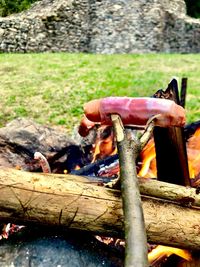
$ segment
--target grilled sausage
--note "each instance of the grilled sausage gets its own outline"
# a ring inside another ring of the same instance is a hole
[[[88,120],[86,116],[83,116],[80,122],[80,124],[78,128],[78,132],[82,137],[86,137],[89,133],[90,129],[92,129],[95,125],[95,123],[89,120]]]
[[[185,117],[185,110],[181,106],[177,105],[174,101],[170,100],[144,97],[144,98],[118,97],[109,97],[105,98],[93,100],[89,102],[84,105],[84,111],[87,118],[91,121],[109,125],[111,124],[110,114],[116,114],[120,115],[124,125],[145,125],[150,118],[156,115],[155,124],[162,127],[179,126],[181,127],[184,126],[186,118]]]

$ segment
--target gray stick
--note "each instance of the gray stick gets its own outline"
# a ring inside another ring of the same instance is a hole
[[[124,225],[126,246],[125,251],[125,267],[145,267],[149,266],[148,262],[147,251],[147,240],[144,219],[138,182],[136,170],[135,160],[135,156],[137,153],[137,147],[133,145],[132,141],[127,140],[126,134],[120,117],[117,115],[111,115],[112,120],[117,141],[117,145],[120,165],[120,172],[121,188],[122,198],[124,217]]]

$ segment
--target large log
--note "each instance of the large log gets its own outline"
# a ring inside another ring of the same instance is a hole
[[[0,169],[0,220],[5,222],[14,222],[26,224],[39,224],[59,227],[62,229],[71,228],[92,231],[93,233],[111,236],[123,237],[123,220],[122,205],[120,195],[120,191],[106,188],[90,184],[86,178],[78,176],[31,173],[10,169]],[[173,185],[170,185],[170,191],[166,183],[155,181],[142,181],[140,187],[141,192],[150,193],[157,190],[154,188],[158,187],[159,197],[162,196],[162,190],[166,200],[156,198],[156,193],[154,198],[147,196],[142,196],[146,229],[149,242],[181,247],[192,249],[200,249],[200,215],[199,204],[194,203],[200,203],[200,196],[195,194],[195,189],[187,188],[187,194],[185,187],[174,185],[176,187],[173,191]],[[195,207],[189,207],[181,206],[179,200],[185,195],[190,197],[190,204]],[[171,201],[167,201],[167,194],[171,195]],[[153,183],[153,191],[147,186]]]

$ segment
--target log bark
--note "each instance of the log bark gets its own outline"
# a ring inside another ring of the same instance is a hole
[[[200,208],[200,195],[196,193],[196,189],[194,188],[181,186],[169,183],[157,181],[158,180],[152,180],[144,178],[139,178],[140,188],[140,193],[144,195],[151,196],[172,202],[178,204],[182,206],[195,207]]]
[[[123,237],[123,219],[122,204],[120,196],[120,191],[89,184],[86,178],[80,176],[30,173],[11,169],[0,169],[0,220],[6,222],[14,222],[26,224],[37,224],[60,227],[62,229],[71,228],[89,231],[106,236],[112,236]],[[192,208],[179,205],[179,194],[183,188],[183,194],[186,188],[176,185],[179,190],[176,197],[176,201],[172,200],[168,201],[154,197],[144,196],[142,198],[147,236],[149,242],[181,247],[191,249],[200,249],[200,228],[199,224],[200,218],[200,210],[195,203],[199,203],[200,199],[199,195],[195,195],[195,190],[187,188],[189,196],[191,192],[194,199]],[[153,181],[155,187],[164,192],[170,191],[172,195],[176,195],[177,190],[166,188],[166,183],[157,181]],[[148,186],[148,182],[141,181],[140,191],[147,193]]]

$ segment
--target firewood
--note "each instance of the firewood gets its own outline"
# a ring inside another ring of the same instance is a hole
[[[156,152],[157,174],[158,180],[163,180],[164,176],[166,182],[173,183],[181,185],[190,185],[190,182],[188,166],[188,160],[187,156],[186,145],[184,135],[184,129],[180,127],[173,127],[167,128],[155,127],[154,132],[154,136]],[[160,91],[154,95],[155,97],[173,100],[178,104],[180,104],[177,81],[174,78],[169,84],[167,89],[164,91]],[[172,179],[177,178],[174,180]]]
[[[181,92],[180,101],[180,105],[185,108],[186,97],[187,89],[187,80],[189,80],[185,77],[186,78],[182,78],[181,83]]]
[[[33,173],[10,169],[0,169],[0,186],[1,190],[0,199],[0,222],[14,222],[28,225],[33,224],[58,227],[62,229],[69,228],[84,230],[99,234],[106,236],[124,237],[123,226],[122,204],[120,196],[120,191],[109,189],[91,184],[85,177],[70,175]],[[191,196],[192,203],[193,207],[183,206],[182,200],[186,189],[185,187],[171,184],[170,189],[166,183],[155,181],[146,182],[142,181],[142,186],[140,186],[141,193],[150,194],[155,197],[144,196],[142,198],[146,229],[149,242],[162,244],[197,250],[200,249],[200,239],[199,230],[200,212],[199,208],[200,196],[195,194],[195,189],[188,187],[186,197]],[[165,199],[160,199],[154,196],[157,188],[160,193],[158,197],[165,195]],[[176,195],[174,200],[167,197],[168,190],[170,195]],[[151,190],[149,184],[151,184],[152,189]]]
[[[155,180],[152,180],[144,178],[139,178],[140,189],[140,193],[144,195],[151,196],[165,200],[169,201],[174,202],[179,205],[183,206],[200,208],[200,195],[196,193],[196,189],[194,188],[181,186],[174,184],[159,181]]]

